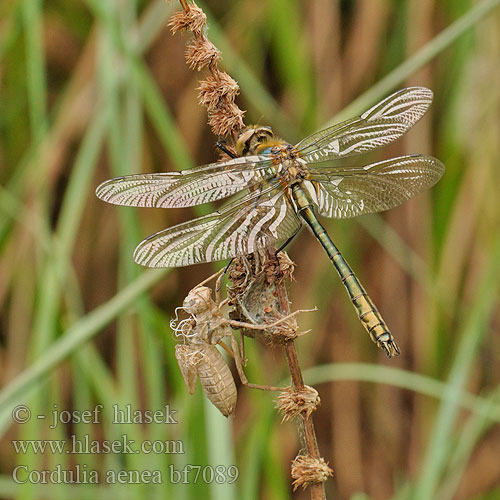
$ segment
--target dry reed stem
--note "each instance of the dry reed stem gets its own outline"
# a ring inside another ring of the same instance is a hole
[[[290,304],[286,287],[286,281],[292,279],[292,273],[295,265],[284,252],[276,255],[275,249],[262,249],[249,256],[234,258],[228,273],[233,285],[228,289],[229,303],[234,306],[233,317],[242,318],[247,321],[264,324],[286,316],[290,314]],[[290,411],[297,410],[297,406],[302,406],[296,413],[300,419],[298,426],[304,441],[303,445],[309,458],[316,461],[324,461],[320,455],[313,422],[311,415],[315,404],[301,404],[301,395],[305,400],[313,399],[315,403],[320,403],[311,397],[310,387],[305,386],[295,346],[294,339],[282,334],[276,335],[272,331],[264,335],[264,340],[268,343],[283,347],[287,360],[293,388],[289,390],[297,393],[295,405],[290,406]],[[306,473],[301,480],[299,475],[294,478],[299,483],[310,487],[310,495],[312,500],[321,500],[326,499],[323,481],[310,481],[310,474]],[[303,469],[297,468],[294,473],[299,474]]]
[[[207,108],[209,125],[216,136],[231,137],[235,145],[239,132],[244,126],[243,120],[244,112],[234,103],[239,91],[238,84],[229,75],[218,68],[221,53],[206,37],[207,27],[205,14],[195,3],[179,0],[183,10],[174,14],[169,21],[172,33],[187,31],[192,31],[193,41],[188,44],[186,51],[186,61],[190,68],[198,70],[208,69],[209,73],[198,87],[200,104]],[[235,310],[232,319],[263,325],[290,315],[290,304],[285,284],[285,277],[291,278],[294,264],[283,254],[276,255],[276,249],[264,249],[248,257],[235,259],[231,266],[233,290],[227,290]],[[304,385],[294,341],[297,335],[297,326],[295,322],[289,322],[288,333],[268,331],[264,336],[267,342],[281,345],[284,349],[291,376],[293,389],[290,389],[294,403],[289,406],[290,411],[300,416],[299,433],[302,428],[307,454],[292,470],[295,488],[299,485],[310,486],[311,500],[327,500],[323,483],[332,472],[320,456],[311,414],[319,402],[319,397],[313,395],[311,389]],[[237,305],[246,300],[255,307],[256,317],[248,317],[248,308],[243,310]],[[306,465],[311,463],[318,464],[316,476]],[[248,330],[242,330],[243,334],[253,337],[255,333]],[[235,289],[235,283],[240,287],[240,294]],[[255,285],[256,290],[252,295],[252,285]],[[248,263],[253,257],[253,264]]]

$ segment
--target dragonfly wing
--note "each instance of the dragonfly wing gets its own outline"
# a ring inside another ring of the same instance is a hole
[[[213,213],[172,227],[150,236],[139,244],[134,253],[134,258],[137,263],[149,267],[179,267],[199,263],[215,261],[252,253],[258,248],[273,246],[278,247],[282,244],[301,227],[301,223],[285,194],[287,187],[274,183],[259,191],[255,191],[240,199],[230,203]]]
[[[368,152],[392,142],[401,136],[419,120],[427,110],[432,101],[433,95],[432,91],[424,87],[410,87],[397,92],[388,97],[371,108],[358,118],[349,120],[320,131],[306,138],[295,146],[304,160],[309,163],[322,162]]]
[[[269,156],[265,155],[247,156],[178,172],[133,175],[115,178],[102,183],[96,190],[96,196],[107,202],[119,205],[142,207],[168,208],[177,207],[188,207],[221,199],[232,195],[265,179],[272,177],[275,173]]]
[[[399,205],[432,186],[439,180],[444,171],[444,165],[435,158],[423,155],[411,155],[378,162],[363,167],[351,168],[334,167],[326,168],[310,166],[310,178],[316,189],[318,210],[321,215],[336,218],[347,218],[369,213],[387,210]]]

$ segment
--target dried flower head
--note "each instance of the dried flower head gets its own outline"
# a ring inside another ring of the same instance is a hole
[[[201,82],[198,88],[199,92],[199,103],[209,109],[215,108],[223,100],[230,101],[234,101],[235,97],[239,94],[239,87],[235,80],[230,77],[226,72],[218,71],[211,75],[207,76],[205,80]]]
[[[200,71],[202,69],[210,65],[213,65],[220,60],[221,53],[207,38],[203,37],[201,38],[195,38],[186,48],[186,61],[190,68]]]
[[[194,3],[189,4],[184,0],[180,0],[184,10],[172,15],[169,21],[169,25],[173,33],[180,31],[190,30],[194,36],[193,40],[189,43],[186,49],[186,61],[191,69],[199,70],[209,67],[210,74],[205,81],[200,82],[200,103],[208,108],[209,116],[208,122],[216,136],[231,136],[235,141],[238,133],[244,127],[243,118],[244,112],[235,104],[234,100],[239,91],[237,83],[228,75],[218,69],[217,65],[222,53],[206,38],[206,17],[202,10]]]
[[[325,482],[329,477],[333,475],[333,470],[328,465],[323,458],[316,458],[309,456],[305,456],[301,455],[296,457],[292,463],[291,471],[291,475],[294,480],[293,485],[294,492],[300,485],[305,489],[309,484]]]
[[[202,36],[206,25],[206,16],[200,7],[193,3],[189,7],[189,11],[180,11],[173,14],[170,18],[168,24],[171,29],[173,35],[179,31],[182,32],[188,30],[192,32],[196,35]]]
[[[291,387],[285,388],[279,395],[276,400],[277,405],[279,412],[283,415],[282,422],[291,420],[303,412],[308,419],[314,410],[315,411],[320,402],[319,393],[312,387],[306,386],[300,390],[296,390]]]
[[[209,114],[208,122],[215,135],[220,136],[229,136],[235,131],[237,131],[244,127],[243,118],[244,113],[235,103],[225,103],[210,111]]]

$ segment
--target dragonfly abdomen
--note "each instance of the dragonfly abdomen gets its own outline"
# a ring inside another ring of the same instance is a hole
[[[322,245],[338,272],[361,322],[372,340],[377,346],[385,351],[388,357],[397,356],[400,352],[398,345],[392,336],[384,320],[350,267],[319,221],[314,211],[313,204],[310,200],[307,193],[298,183],[292,186],[292,195],[298,211]]]
[[[197,373],[204,391],[208,398],[221,412],[225,416],[232,414],[236,405],[237,392],[233,376],[229,368],[218,349],[214,346],[209,344],[203,344],[199,350],[202,355],[202,359],[197,366]]]
[[[380,348],[386,351],[388,357],[396,356],[400,354],[399,347],[389,331],[388,327],[378,310],[354,274],[352,274],[344,283],[349,292],[350,297],[353,304],[358,313],[358,317],[368,333],[373,342]]]

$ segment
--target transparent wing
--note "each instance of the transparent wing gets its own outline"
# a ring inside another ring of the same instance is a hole
[[[432,91],[424,87],[409,87],[393,94],[374,106],[359,117],[338,124],[309,136],[297,144],[296,148],[306,162],[311,163],[321,162],[368,152],[378,147],[386,145],[400,137],[420,119],[431,104],[433,96]]]
[[[150,267],[179,267],[199,263],[221,260],[254,252],[258,248],[273,246],[278,247],[282,244],[301,227],[301,223],[285,194],[287,187],[274,182],[261,191],[256,191],[226,205],[216,212],[164,230],[149,237],[139,244],[134,253],[134,259],[139,264]]]
[[[310,166],[310,179],[313,183],[316,190],[318,210],[321,215],[337,218],[347,218],[369,213],[387,210],[399,205],[432,186],[440,179],[444,171],[444,165],[437,159],[429,156],[419,155],[409,155],[371,164],[363,167],[346,168],[338,167],[327,168]]]
[[[107,202],[119,205],[142,207],[170,208],[175,207],[187,207],[213,201],[227,197],[270,177],[275,174],[270,157],[266,155],[259,155],[233,159],[179,172],[148,174],[139,174],[115,178],[102,183],[96,190],[96,196]]]

